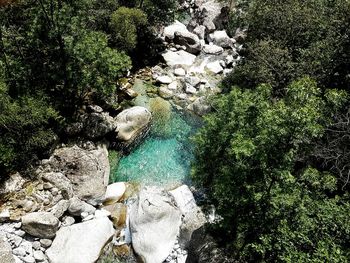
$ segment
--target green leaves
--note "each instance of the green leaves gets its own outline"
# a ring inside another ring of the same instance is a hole
[[[307,77],[294,82],[286,88],[285,97],[277,99],[272,96],[272,88],[266,84],[252,90],[242,90],[234,86],[230,93],[217,99],[214,104],[216,112],[206,117],[205,126],[196,137],[197,149],[196,153],[197,159],[193,173],[194,181],[206,189],[210,200],[216,207],[218,212],[223,218],[219,225],[224,234],[223,239],[232,241],[233,251],[242,251],[237,257],[249,261],[269,261],[298,262],[299,259],[312,260],[316,258],[311,255],[317,251],[318,238],[308,228],[317,228],[320,216],[327,212],[319,211],[319,206],[323,206],[324,202],[335,205],[330,209],[340,209],[334,199],[325,195],[336,190],[336,178],[328,173],[321,173],[315,169],[309,168],[303,161],[303,156],[312,149],[312,142],[323,135],[324,127],[331,121],[330,112],[340,106],[344,98],[343,92],[332,91],[333,104],[325,100],[315,82]],[[327,226],[319,233],[320,240],[324,241],[332,229]],[[344,252],[343,234],[340,230],[339,239],[333,242]]]
[[[147,25],[147,15],[140,10],[141,9],[133,8],[120,7],[119,9],[114,12],[111,16],[110,26],[113,32],[114,32],[114,36],[117,46],[121,48],[122,50],[129,51],[133,50],[136,46],[137,42],[137,30],[141,27]]]

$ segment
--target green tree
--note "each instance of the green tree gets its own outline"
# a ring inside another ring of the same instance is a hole
[[[32,97],[27,96],[14,99],[9,96],[7,87],[1,76],[0,79],[0,179],[9,172],[16,168],[24,168],[31,161],[37,159],[43,152],[47,151],[55,140],[57,140],[57,136],[54,131],[55,126],[59,124],[59,115],[47,102],[44,98]]]
[[[349,203],[343,205],[344,199],[334,199],[336,179],[330,175],[325,175],[309,169],[305,157],[311,150],[312,142],[323,135],[325,126],[330,123],[334,109],[342,104],[347,96],[342,92],[330,90],[323,96],[313,80],[305,78],[288,85],[283,99],[274,99],[272,86],[261,85],[255,89],[245,90],[234,87],[230,93],[217,99],[213,105],[215,112],[205,118],[205,126],[195,138],[197,145],[196,155],[197,161],[194,166],[193,179],[201,187],[206,190],[209,199],[215,206],[219,215],[223,218],[216,226],[222,238],[229,241],[236,258],[249,261],[321,262],[324,258],[320,255],[329,248],[330,257],[336,257],[339,252],[339,259],[343,259],[348,255],[346,234],[348,230],[345,216],[349,211]],[[334,224],[329,223],[336,218],[331,211],[343,211],[339,218],[342,224],[336,229],[337,235],[334,239],[330,238],[334,230]],[[318,235],[309,231],[323,222],[322,216],[327,216],[327,222]],[[299,217],[303,219],[302,224],[298,229]],[[299,233],[304,237],[293,237]],[[317,204],[321,204],[325,207],[318,208]],[[287,247],[283,242],[290,244]]]
[[[121,7],[113,13],[111,17],[110,27],[114,33],[114,39],[119,47],[123,50],[128,51],[135,49],[137,42],[138,29],[146,25],[147,21],[147,16],[140,9],[134,8]]]
[[[349,75],[350,53],[349,44],[350,22],[349,18],[350,12],[350,2],[341,0],[331,1],[327,0],[313,0],[309,1],[295,0],[252,0],[248,6],[238,19],[233,20],[231,27],[239,26],[247,28],[247,36],[242,54],[244,59],[227,81],[226,87],[230,88],[231,84],[252,88],[261,83],[271,84],[278,92],[296,78],[308,75],[316,79],[320,87],[333,87],[345,89],[350,89]]]

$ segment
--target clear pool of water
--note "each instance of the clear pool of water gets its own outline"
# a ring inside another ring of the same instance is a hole
[[[171,107],[171,112],[169,117],[166,122],[162,122],[160,127],[155,123],[151,129],[150,133],[143,143],[136,148],[128,155],[121,158],[117,167],[112,173],[112,182],[122,181],[135,182],[144,185],[176,186],[182,183],[190,183],[189,176],[191,163],[193,160],[193,146],[190,138],[200,126],[200,122],[199,118],[191,115],[185,114],[175,111]]]

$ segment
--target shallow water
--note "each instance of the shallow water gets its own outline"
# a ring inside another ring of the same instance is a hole
[[[191,115],[181,113],[171,108],[170,118],[160,124],[153,123],[150,134],[143,143],[136,148],[128,155],[121,158],[117,168],[112,173],[112,179],[114,182],[119,181],[129,181],[140,183],[143,185],[160,185],[166,187],[175,186],[184,183],[190,184],[189,176],[191,163],[193,160],[193,146],[190,138],[199,127],[200,123],[199,118]]]

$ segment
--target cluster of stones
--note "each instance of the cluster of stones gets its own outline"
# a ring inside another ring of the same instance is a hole
[[[42,161],[40,166],[36,171],[38,179],[27,182],[17,173],[0,188],[7,201],[0,208],[2,223],[0,227],[0,254],[9,263],[27,263],[44,262],[59,263],[64,262],[91,263],[97,261],[105,245],[110,243],[115,247],[114,251],[123,251],[123,256],[133,254],[132,249],[146,262],[185,262],[187,255],[186,248],[193,232],[207,221],[204,215],[196,204],[190,189],[185,185],[170,191],[158,188],[144,188],[139,191],[130,184],[121,182],[108,185],[109,170],[108,153],[104,145],[96,145],[90,142],[82,145],[64,146],[55,150],[50,158]],[[49,203],[44,202],[46,197]]]
[[[160,86],[158,92],[162,98],[171,100],[174,104],[181,108],[185,108],[194,112],[199,115],[204,115],[210,111],[210,107],[206,99],[210,95],[222,92],[217,86],[224,76],[231,72],[241,58],[237,52],[243,47],[236,41],[242,38],[242,32],[238,30],[234,37],[229,37],[226,31],[222,29],[222,23],[228,8],[215,1],[192,1],[185,4],[191,7],[192,19],[186,25],[177,21],[169,26],[165,27],[161,37],[168,48],[162,55],[166,63],[166,67],[157,66],[152,68],[153,78]]]

